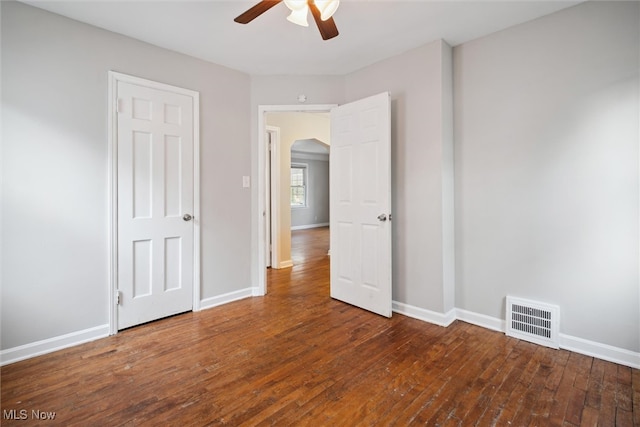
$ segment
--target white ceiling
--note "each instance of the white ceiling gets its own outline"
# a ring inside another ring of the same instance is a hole
[[[334,18],[340,32],[339,37],[326,41],[322,40],[311,16],[308,28],[298,26],[286,21],[288,10],[284,4],[279,4],[247,25],[237,24],[232,19],[259,1],[217,0],[137,1],[107,0],[38,1],[26,0],[25,3],[115,32],[251,74],[306,74],[311,75],[346,74],[378,61],[438,39],[443,39],[454,46],[580,3],[576,1],[507,0],[497,1],[473,0],[469,1],[391,0],[342,0]]]

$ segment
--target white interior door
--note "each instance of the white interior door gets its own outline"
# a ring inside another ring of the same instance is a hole
[[[118,330],[128,327],[193,309],[194,262],[194,98],[188,95],[126,82],[117,81],[117,278],[119,302],[117,313]]]
[[[391,170],[390,103],[388,92],[333,108],[331,112],[330,191],[331,297],[388,317],[392,315],[391,270]]]

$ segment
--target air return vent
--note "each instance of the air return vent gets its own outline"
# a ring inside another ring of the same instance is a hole
[[[507,326],[506,335],[556,349],[559,348],[559,341],[558,337],[559,327],[559,307],[554,305],[507,296],[506,301],[506,309],[507,313],[506,320]]]

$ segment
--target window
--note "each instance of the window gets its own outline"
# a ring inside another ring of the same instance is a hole
[[[307,165],[303,164],[291,164],[291,186],[290,203],[292,207],[307,207]]]

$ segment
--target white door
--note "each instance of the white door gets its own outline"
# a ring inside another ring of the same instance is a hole
[[[193,310],[194,258],[194,98],[180,93],[119,81],[117,81],[117,278],[119,302],[117,313],[117,326],[121,329],[178,313]]]
[[[388,92],[331,109],[330,192],[331,297],[388,317],[392,315],[391,274],[391,217],[390,102]]]

